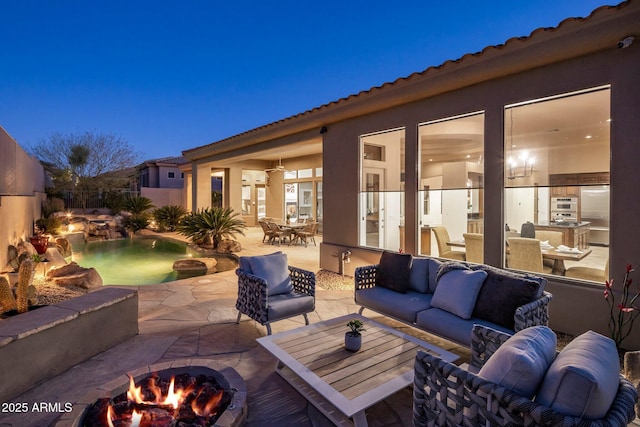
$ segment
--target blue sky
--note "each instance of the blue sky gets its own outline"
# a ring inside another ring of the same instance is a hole
[[[598,6],[618,4],[604,0],[494,0],[486,2],[466,0],[434,1],[324,0],[222,1],[70,0],[0,0],[0,125],[26,149],[52,133],[95,131],[115,134],[129,141],[140,152],[140,160],[179,155],[182,151],[234,135],[408,75],[519,36],[527,36],[538,27],[553,27],[567,17],[585,17]]]

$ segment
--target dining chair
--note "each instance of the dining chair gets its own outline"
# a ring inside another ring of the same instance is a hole
[[[442,226],[438,226],[431,228],[435,236],[438,248],[438,257],[464,261],[466,259],[465,252],[453,250],[446,244],[451,241],[446,227]]]
[[[463,236],[465,241],[466,257],[466,261],[481,264],[484,262],[484,238],[483,234],[477,233],[464,233]]]
[[[604,268],[605,269],[601,269],[589,267],[575,266],[567,268],[564,276],[574,278],[602,283],[609,279],[609,258],[607,257]]]
[[[543,265],[542,251],[540,246],[540,242],[538,239],[518,237],[508,238],[509,252],[509,268],[526,271],[551,274],[553,268]]]
[[[561,245],[563,245],[563,233],[558,231],[542,230],[535,230],[535,238],[542,242],[543,241],[548,241],[550,245],[556,248]],[[543,259],[543,266],[553,267],[555,261],[551,259]]]
[[[317,233],[318,223],[316,222],[306,222],[305,227],[299,230],[295,230],[295,238],[294,236],[295,242],[299,240],[304,242],[305,247],[307,247],[309,239],[313,242],[314,246],[317,246],[315,239],[315,234]]]
[[[261,227],[264,234],[262,241],[264,243],[266,238],[268,238],[269,243],[271,241],[272,237],[272,232],[267,222],[263,220],[259,220],[258,222]]]
[[[272,243],[277,241],[279,245],[286,239],[291,237],[291,229],[286,229],[281,227],[274,222],[269,222],[268,225],[272,236],[271,241]]]

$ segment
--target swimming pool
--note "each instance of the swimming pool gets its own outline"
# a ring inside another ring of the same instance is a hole
[[[172,269],[175,260],[189,257],[190,251],[187,244],[173,240],[154,237],[134,237],[136,238],[91,242],[81,242],[72,244],[73,253],[71,259],[84,268],[94,267],[99,273],[105,285],[140,285],[169,282],[177,279],[177,272]]]

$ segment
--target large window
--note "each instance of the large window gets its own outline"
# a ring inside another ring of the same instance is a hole
[[[504,217],[507,241],[505,261],[507,268],[573,277],[588,280],[588,276],[579,274],[583,270],[571,267],[588,267],[603,270],[608,260],[609,228],[610,110],[610,88],[605,87],[507,106],[504,111],[505,195]],[[520,239],[538,240],[535,244]]]
[[[475,113],[422,124],[419,128],[420,156],[419,207],[419,253],[453,259],[465,259],[465,233],[472,233],[478,237],[482,248],[484,208],[483,192],[484,178],[484,113]],[[469,260],[473,262],[483,262],[482,251],[478,257]]]
[[[404,222],[404,129],[397,129],[360,136],[361,172],[361,178],[359,208],[360,225],[359,230],[360,245],[363,246],[397,251],[402,247],[400,238]]]

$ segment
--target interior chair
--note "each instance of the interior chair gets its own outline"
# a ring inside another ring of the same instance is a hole
[[[281,320],[300,315],[304,316],[305,324],[309,324],[307,313],[315,311],[315,288],[316,280],[313,272],[289,266],[286,254],[279,252],[267,255],[239,258],[239,267],[236,271],[238,278],[238,295],[236,306],[238,312],[236,323],[240,322],[243,313],[267,328],[268,335],[272,334],[271,323]]]
[[[272,240],[272,232],[269,227],[268,222],[267,222],[263,220],[259,220],[258,222],[261,227],[264,234],[262,241],[264,243],[267,238],[269,242]]]
[[[603,283],[610,278],[609,273],[609,259],[608,257],[605,263],[604,270],[596,268],[576,266],[567,268],[564,276],[574,278],[602,283]]]
[[[465,241],[466,257],[466,261],[481,264],[484,262],[484,238],[483,234],[475,233],[464,233],[463,236]]]
[[[292,233],[291,229],[284,229],[274,222],[269,222],[268,225],[270,231],[271,237],[271,243],[277,241],[278,245],[286,239],[291,237],[291,233]]]
[[[543,262],[542,253],[539,240],[530,238],[518,237],[508,238],[509,252],[509,268],[532,272],[551,274],[552,268],[548,266],[544,266]]]
[[[539,230],[535,230],[535,238],[541,241],[548,241],[550,245],[556,248],[561,245],[563,245],[563,233],[558,231]],[[548,259],[543,259],[543,265],[553,267],[554,260]]]
[[[438,248],[438,257],[463,261],[466,260],[465,252],[453,250],[446,244],[451,241],[446,227],[442,226],[437,226],[432,228],[432,230],[435,236]]]
[[[308,244],[308,241],[312,241],[315,247],[316,245],[315,236],[317,232],[318,224],[317,222],[306,222],[305,227],[300,230],[295,230],[295,241],[299,240],[303,242],[306,248]]]

